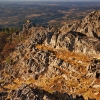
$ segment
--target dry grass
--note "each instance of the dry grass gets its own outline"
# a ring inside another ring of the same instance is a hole
[[[71,64],[71,65],[78,66],[87,66],[89,63],[91,59],[86,55],[84,54],[80,54],[73,52],[71,52],[66,49],[55,49],[48,46],[42,45],[37,45],[36,47],[41,50],[45,50],[43,51],[49,50],[53,52],[54,52],[55,56],[58,58],[62,59],[67,62]]]
[[[63,69],[58,66],[53,66],[58,69],[65,74],[68,75],[70,73],[68,71]]]
[[[44,76],[43,78],[42,76],[41,80],[40,78],[36,84],[39,88],[40,87],[45,90],[49,92],[50,93],[52,93],[56,91],[62,92],[63,91],[62,86],[62,85],[66,80],[61,76],[57,76],[50,78],[48,78]]]
[[[81,94],[87,99],[89,98],[87,97],[96,98],[96,100],[100,100],[100,97],[97,95],[100,95],[100,94],[97,93],[100,93],[100,89],[94,89],[92,86],[93,78],[86,78],[85,76],[87,73],[87,68],[86,68],[89,64],[91,59],[93,58],[91,56],[91,58],[87,56],[87,55],[77,53],[68,51],[69,50],[61,49],[56,49],[43,45],[38,45],[36,46],[39,50],[43,50],[45,51],[49,50],[53,52],[55,56],[56,57],[62,59],[67,62],[71,65],[79,72],[78,74],[73,72],[71,74],[69,71],[65,70],[58,66],[53,66],[56,68],[61,71],[61,72],[67,76],[71,75],[75,78],[72,78],[67,81],[63,78],[65,77],[60,76],[56,76],[52,78],[48,79],[44,78],[40,81],[39,82],[39,86],[46,90],[47,91],[53,92],[57,90],[57,91],[62,92],[62,91],[64,92],[68,92],[70,94],[74,93],[75,94]],[[98,80],[97,79],[95,83],[94,81],[94,84],[99,83],[100,81]],[[70,90],[62,89],[62,88],[64,86],[66,87]],[[64,84],[61,83],[65,82],[64,83]],[[74,91],[73,89],[74,87]]]
[[[25,81],[19,78],[17,78],[13,80],[13,83],[6,85],[2,88],[5,88],[11,90],[15,90],[23,84],[32,84],[30,83],[34,84],[35,82],[35,80],[30,78]]]
[[[43,50],[46,51],[48,50],[52,51],[55,57],[62,59],[67,62],[75,68],[78,72],[78,73],[73,72],[75,71],[69,71],[64,69],[59,66],[53,66],[53,67],[62,72],[63,75],[59,75],[54,74],[53,77],[49,77],[45,76],[45,73],[48,73],[48,71],[46,72],[41,76],[40,76],[38,80],[36,80],[32,78],[29,77],[29,79],[24,80],[20,78],[20,74],[19,77],[19,78],[14,79],[13,83],[5,86],[3,87],[6,88],[10,90],[12,90],[16,89],[22,85],[23,83],[26,84],[33,84],[51,93],[55,92],[56,91],[62,92],[60,93],[66,92],[70,94],[82,94],[87,100],[87,97],[96,98],[98,98],[95,100],[100,100],[100,89],[94,89],[91,84],[92,84],[93,80],[93,78],[86,78],[86,75],[85,77],[87,70],[86,72],[86,67],[89,63],[89,62],[91,59],[87,56],[83,54],[78,54],[74,52],[71,52],[67,50],[61,49],[56,49],[42,45],[38,45],[36,46],[39,50]],[[25,71],[23,70],[27,71],[28,69],[23,66],[24,67],[19,66],[21,67],[16,66],[13,68],[20,68],[22,69],[22,73]],[[95,84],[100,84],[100,80],[95,80]],[[67,77],[68,75],[68,80],[64,78],[66,77],[62,76],[65,75]],[[28,55],[25,55],[25,58],[28,59]]]
[[[2,90],[4,89],[0,88],[0,92],[4,91]]]
[[[46,51],[47,50],[54,51],[54,49],[48,46],[42,45],[36,45],[36,48],[40,49],[38,50],[42,50]]]

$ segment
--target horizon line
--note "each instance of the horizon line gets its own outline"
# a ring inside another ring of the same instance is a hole
[[[95,1],[94,0],[90,1],[85,0],[79,1],[80,0],[75,0],[69,1],[71,0],[65,1],[66,0],[59,1],[61,0],[57,1],[53,1],[43,0],[42,1],[40,0],[36,1],[38,0],[31,1],[33,0],[23,0],[25,1],[22,0],[18,1],[20,0],[15,1],[9,0],[7,1],[4,0],[0,1],[1,2],[96,2],[100,2],[99,0],[95,0]]]

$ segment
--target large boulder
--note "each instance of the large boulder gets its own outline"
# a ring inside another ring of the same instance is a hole
[[[30,28],[35,26],[36,25],[32,22],[28,20],[27,21],[23,26],[23,32],[28,32],[28,31]]]

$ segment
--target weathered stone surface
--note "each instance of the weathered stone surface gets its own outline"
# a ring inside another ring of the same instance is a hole
[[[100,36],[100,11],[98,10],[99,11],[94,11],[92,12],[83,19],[77,23],[76,23],[72,25],[64,25],[61,29],[61,31],[65,33],[71,31],[80,32],[87,35],[89,37],[94,37],[99,38]]]
[[[96,59],[94,59],[90,62],[92,63],[88,66],[88,69],[90,73],[94,73],[96,78],[100,78],[100,60]]]
[[[28,20],[27,21],[23,26],[23,32],[28,31],[30,28],[35,26],[36,25],[32,22]]]
[[[89,97],[89,94],[85,94],[86,92],[91,93],[88,91],[92,90],[93,86],[98,88],[98,84],[95,83],[96,78],[100,79],[100,61],[97,59],[94,60],[89,62],[87,59],[85,60],[89,56],[90,57],[94,55],[99,55],[100,53],[100,49],[99,30],[98,32],[99,24],[99,11],[95,11],[90,14],[80,22],[73,25],[69,25],[65,26],[65,28],[64,32],[62,31],[64,27],[63,27],[60,32],[58,29],[51,27],[52,28],[38,27],[33,27],[34,25],[29,22],[25,25],[24,26],[24,30],[27,30],[28,34],[28,38],[24,41],[20,42],[15,48],[14,52],[11,53],[8,58],[8,62],[6,59],[0,66],[1,66],[0,77],[0,89],[9,90],[9,84],[16,84],[21,86],[16,89],[12,90],[9,95],[11,96],[10,100],[16,100],[14,99],[23,100],[67,100],[65,99],[71,100],[84,100],[83,96],[80,95],[88,95]],[[43,88],[46,87],[45,90],[47,89],[51,92],[55,90],[59,91],[61,92],[55,92],[51,94],[43,90],[31,87],[32,84],[36,84]],[[7,92],[1,92],[0,100],[2,97],[3,99],[7,98],[8,94]],[[93,26],[94,21],[98,25],[95,27]],[[84,52],[85,56],[80,57]],[[63,54],[68,52],[66,52],[67,50],[70,54]],[[16,82],[16,79],[18,79],[21,81]],[[73,95],[68,95],[67,92],[71,94]],[[41,47],[39,50],[38,45]],[[90,92],[95,94],[94,91]],[[67,28],[68,30],[70,32],[67,32]],[[7,86],[8,85],[7,89],[5,86]],[[73,96],[75,96],[75,99],[74,98]],[[46,86],[48,85],[49,87]]]
[[[8,95],[8,93],[6,92],[1,92],[0,95],[0,100],[6,100],[6,99]]]
[[[68,93],[53,92],[55,93],[51,94],[43,90],[36,87],[37,86],[32,87],[29,85],[25,85],[25,84],[21,86],[17,89],[16,90],[12,90],[10,93],[4,92],[0,93],[0,100],[6,100],[7,97],[7,100],[83,100],[85,99],[81,96],[78,96],[77,94],[76,98],[72,98],[74,97],[71,95],[66,94]]]

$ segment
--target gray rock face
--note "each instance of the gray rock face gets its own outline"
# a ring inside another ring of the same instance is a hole
[[[94,73],[96,78],[100,78],[100,60],[96,59],[93,59],[91,62],[91,63],[88,68],[88,69],[90,73]]]
[[[79,22],[72,25],[64,25],[61,29],[62,32],[67,32],[71,31],[80,32],[87,35],[89,37],[94,37],[99,38],[100,36],[100,11],[98,10],[99,11],[94,11],[90,13],[90,14],[80,21]]]
[[[41,89],[39,89],[35,87],[33,87],[33,88],[28,85],[24,85],[26,84],[23,85],[16,90],[13,90],[10,94],[11,97],[10,100],[57,100],[57,98],[51,94]]]
[[[46,46],[52,46],[50,47],[55,48],[60,49],[58,48],[68,49],[70,51],[74,51],[78,53],[81,52],[87,54],[91,54],[95,53],[93,54],[98,54],[100,51],[99,47],[100,41],[98,38],[90,37],[86,37],[88,36],[84,34],[79,32],[69,32],[64,34],[62,33],[58,33],[58,32],[56,33],[52,31],[48,30],[45,28],[44,27],[44,31],[38,30],[38,31],[34,33],[33,31],[32,34],[34,36],[31,37],[32,43],[37,44],[44,44]]]
[[[23,26],[23,31],[24,33],[28,32],[28,31],[30,28],[35,26],[36,25],[32,22],[31,22],[28,20]]]
[[[6,100],[6,99],[8,95],[8,93],[6,92],[1,92],[0,95],[0,100]]]
[[[12,90],[9,94],[7,92],[3,93],[0,93],[0,100],[5,100],[8,95],[10,95],[11,98],[7,98],[10,100],[83,100],[85,99],[81,96],[76,96],[76,98],[72,98],[74,97],[71,95],[66,94],[68,93],[63,93],[55,92],[52,94],[49,93],[43,90],[38,88],[35,86],[33,87],[29,85],[25,85],[25,84],[21,86],[16,90]]]

